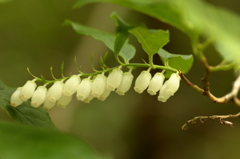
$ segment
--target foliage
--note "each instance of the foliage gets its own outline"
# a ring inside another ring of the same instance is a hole
[[[133,24],[129,24],[114,12],[111,16],[116,22],[116,34],[107,33],[107,32],[86,26],[70,20],[65,20],[64,25],[70,25],[77,34],[90,36],[104,43],[113,53],[119,65],[110,68],[105,64],[106,54],[100,59],[102,70],[87,74],[79,70],[80,74],[76,76],[92,78],[101,74],[105,78],[102,81],[106,81],[104,73],[110,73],[116,69],[125,68],[129,69],[129,74],[134,69],[142,67],[148,68],[146,77],[150,80],[145,86],[148,86],[151,78],[150,69],[160,69],[166,78],[169,78],[171,74],[176,73],[175,75],[183,80],[191,87],[207,97],[217,103],[225,103],[232,99],[236,105],[240,105],[240,100],[236,97],[239,89],[240,78],[235,81],[232,91],[222,98],[218,98],[211,94],[208,79],[209,73],[213,71],[218,71],[227,70],[239,67],[240,58],[239,53],[240,48],[239,44],[240,40],[238,36],[240,32],[239,33],[240,17],[229,11],[219,8],[213,6],[200,0],[151,0],[143,0],[139,1],[135,0],[79,0],[74,7],[79,7],[91,3],[102,2],[120,5],[156,18],[177,28],[189,36],[193,49],[193,53],[205,67],[207,71],[206,75],[203,79],[203,89],[191,83],[184,75],[191,69],[193,62],[193,56],[170,53],[163,48],[169,41],[169,32],[161,29],[150,29],[143,24],[137,25]],[[41,107],[34,109],[28,101],[15,108],[10,105],[10,100],[11,96],[16,89],[8,87],[0,81],[0,107],[4,109],[13,119],[22,124],[16,124],[0,123],[0,153],[0,158],[32,158],[32,154],[37,158],[92,158],[96,159],[101,158],[86,142],[67,135],[62,133],[57,130],[50,118],[48,112]],[[136,53],[134,46],[129,43],[128,39],[130,34],[134,35],[148,56],[148,60],[143,63],[130,63]],[[212,44],[222,57],[223,62],[216,66],[211,66],[208,62],[204,54],[205,49]],[[59,81],[67,80],[71,77],[64,77],[59,79],[47,80],[42,76],[40,78],[33,76],[36,81],[40,81],[47,85]],[[240,114],[235,115],[221,116],[213,116],[212,119],[220,119],[221,124],[232,126],[231,122],[223,120],[222,119],[238,117]],[[187,124],[195,123],[196,120],[211,119],[210,117],[201,116],[188,121],[183,127],[187,129]],[[158,56],[162,61],[164,65],[153,64],[153,57]],[[8,2],[8,0],[0,1],[0,3]],[[12,149],[17,150],[12,154]],[[63,73],[63,65],[61,69]],[[20,147],[19,143],[23,143]]]
[[[16,159],[28,159],[32,158],[39,159],[54,159],[52,158],[65,159],[67,158],[72,159],[104,159],[97,154],[96,154],[92,147],[90,146],[84,141],[75,137],[67,135],[56,130],[49,129],[45,128],[35,127],[25,126],[27,125],[13,124],[0,122],[0,155],[1,158]]]

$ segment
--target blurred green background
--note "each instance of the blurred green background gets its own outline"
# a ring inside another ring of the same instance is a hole
[[[174,97],[165,103],[158,102],[156,96],[150,96],[145,92],[139,95],[131,89],[125,96],[120,96],[113,92],[104,103],[95,99],[89,104],[81,103],[75,99],[64,109],[55,107],[49,112],[53,121],[61,131],[83,138],[95,147],[100,153],[113,155],[116,159],[156,159],[160,158],[169,159],[215,159],[238,158],[240,154],[238,147],[240,143],[240,119],[232,119],[236,127],[232,128],[220,125],[218,121],[210,121],[204,124],[190,125],[187,131],[181,130],[181,126],[188,120],[195,116],[206,115],[238,113],[239,108],[230,102],[222,105],[213,103],[208,99],[181,82],[181,87]],[[91,72],[90,59],[93,52],[95,56],[94,62],[97,69],[99,65],[99,57],[109,50],[103,44],[90,37],[77,35],[71,27],[61,27],[65,19],[69,19],[93,27],[113,33],[115,29],[115,22],[108,16],[115,10],[124,20],[132,24],[146,23],[149,29],[168,29],[170,33],[170,43],[164,48],[170,52],[180,54],[192,54],[189,38],[178,30],[157,20],[122,7],[108,4],[92,4],[79,9],[71,9],[76,0],[26,0],[14,1],[0,4],[0,79],[9,87],[19,87],[32,78],[26,70],[27,66],[35,76],[43,75],[47,79],[51,79],[49,68],[53,66],[55,76],[60,78],[60,67],[63,60],[65,64],[65,75],[77,73],[74,63],[74,59],[76,55],[78,64],[82,66],[82,72]],[[230,91],[235,77],[233,71],[212,73],[211,78],[211,91],[217,96],[221,97]],[[192,82],[201,86],[201,78],[204,73],[204,68],[195,60],[194,65],[190,72],[186,75]],[[239,1],[211,0],[207,2],[239,12]],[[130,42],[136,46],[137,55],[132,62],[140,62],[147,57],[134,37],[130,37]],[[213,48],[208,48],[207,55],[211,64],[216,64],[222,59],[215,53]],[[1,110],[0,115],[1,120],[14,122],[5,111]],[[107,60],[108,66],[115,66],[116,63],[111,53]],[[133,72],[136,79],[141,70],[137,70]],[[153,61],[160,63],[157,55]]]

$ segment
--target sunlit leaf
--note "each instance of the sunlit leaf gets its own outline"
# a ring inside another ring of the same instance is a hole
[[[148,55],[152,55],[156,54],[159,50],[160,49],[169,42],[169,33],[168,31],[160,30],[150,30],[143,26],[137,26],[139,27],[135,27],[129,31],[133,34],[133,35],[137,37],[138,41],[141,43],[144,50]]]
[[[205,37],[209,37],[214,39],[214,43],[218,45],[222,51],[220,53],[226,61],[235,61],[240,62],[240,54],[239,56],[240,48],[240,37],[240,28],[239,30],[240,22],[240,16],[232,12],[222,8],[214,6],[204,1],[200,0],[153,0],[149,1],[145,0],[144,1],[130,0],[89,0],[88,4],[89,3],[98,2],[103,2],[110,3],[123,6],[145,14],[160,20],[169,24],[179,29],[185,33],[191,38],[196,37],[196,35],[200,34]],[[83,0],[78,0],[75,6],[81,6],[87,4],[85,1],[85,3],[81,2]]]
[[[186,73],[191,69],[193,61],[193,56],[191,55],[184,55],[176,54],[172,54],[163,49],[159,50],[158,54],[161,58],[164,64],[181,71],[182,73]],[[172,72],[168,72],[164,75],[167,77],[169,77]]]
[[[71,25],[75,31],[79,34],[83,34],[86,35],[91,36],[97,40],[102,41],[110,50],[114,51],[114,43],[116,36],[112,34],[106,32],[93,28],[89,27],[73,22],[69,20],[67,20],[63,23],[66,25]],[[122,58],[128,61],[134,57],[135,53],[135,48],[131,45],[127,43],[126,43],[121,50],[119,54]]]

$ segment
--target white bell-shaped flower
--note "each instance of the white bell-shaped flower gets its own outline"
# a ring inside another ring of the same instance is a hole
[[[63,108],[64,108],[71,102],[72,98],[72,96],[67,96],[63,94],[59,100],[57,102],[57,106]]]
[[[155,73],[155,74],[151,80],[147,91],[150,95],[156,95],[156,92],[158,92],[162,86],[164,81],[164,77],[165,78],[163,74],[158,72],[159,73]]]
[[[23,103],[23,102],[20,97],[20,95],[22,87],[18,87],[12,95],[10,99],[10,105],[14,107],[16,107]]]
[[[90,93],[88,97],[83,100],[84,103],[90,103],[90,101],[95,97]]]
[[[20,97],[22,101],[26,101],[30,98],[31,98],[37,85],[36,86],[35,80],[31,80],[27,81],[25,85],[22,87]]]
[[[102,101],[105,101],[108,96],[110,95],[111,91],[107,89],[106,88],[104,92],[103,93],[103,95],[102,93],[98,99]]]
[[[159,93],[158,100],[158,101],[165,102],[169,99],[171,95],[169,95],[166,91],[167,86],[168,82],[169,81],[166,81],[161,88]]]
[[[151,75],[149,71],[142,71],[141,73],[137,78],[135,82],[135,85],[134,90],[140,94],[147,88],[150,82],[152,76]]]
[[[54,103],[55,102],[59,99],[60,99],[61,95],[62,95],[63,87],[63,82],[61,81],[56,81],[49,89],[47,93],[47,99],[52,102]]]
[[[97,98],[99,98],[102,93],[103,95],[104,90],[105,92],[106,82],[106,76],[105,78],[104,74],[98,74],[94,80],[92,84],[92,95]]]
[[[171,75],[166,86],[166,93],[170,95],[171,96],[175,95],[173,94],[178,90],[180,83],[180,78],[181,80],[180,76],[176,73],[175,73],[171,74]]]
[[[63,90],[63,94],[67,96],[70,96],[74,94],[77,90],[77,88],[79,84],[81,81],[80,77],[78,76],[80,75],[72,75],[64,84]]]
[[[109,91],[114,91],[120,84],[122,79],[123,73],[123,72],[120,68],[116,68],[112,70],[112,71],[107,78],[107,82],[106,89],[111,90]]]
[[[123,74],[123,75],[121,83],[117,88],[116,93],[118,93],[120,95],[124,95],[130,88],[132,84],[133,78],[134,78],[132,74],[130,72],[126,72],[124,73]]]
[[[77,88],[77,94],[76,96],[78,100],[82,101],[86,98],[88,97],[91,92],[92,88],[92,80],[91,82],[90,78],[86,78],[82,80],[82,81]]]
[[[43,104],[43,108],[46,110],[50,110],[51,108],[55,106],[56,102],[53,102],[48,99],[46,99]]]
[[[39,86],[33,94],[31,101],[31,105],[36,108],[40,106],[45,100],[46,98],[47,90],[45,86]]]

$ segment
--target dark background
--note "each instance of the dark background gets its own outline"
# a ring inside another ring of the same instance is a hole
[[[64,109],[55,107],[49,112],[54,122],[61,131],[78,136],[85,139],[95,147],[100,153],[113,155],[117,159],[155,159],[159,158],[170,159],[220,159],[239,158],[240,154],[239,148],[240,144],[240,123],[238,118],[230,120],[236,124],[234,128],[223,126],[217,121],[210,121],[204,124],[190,125],[187,131],[181,130],[181,126],[188,120],[195,116],[206,115],[238,113],[239,108],[230,102],[226,104],[216,104],[189,87],[182,81],[179,91],[165,103],[157,102],[157,96],[150,96],[145,92],[139,95],[131,89],[125,96],[120,96],[113,92],[105,102],[94,99],[90,104],[81,103],[75,99]],[[78,9],[71,9],[76,0],[23,0],[0,4],[0,79],[7,85],[11,87],[19,87],[32,78],[26,70],[27,66],[35,76],[43,75],[47,79],[52,79],[49,69],[53,65],[55,76],[60,77],[60,67],[63,60],[65,64],[65,75],[77,73],[74,63],[74,57],[77,57],[78,64],[82,66],[82,72],[91,72],[90,60],[91,54],[95,54],[95,66],[99,67],[99,57],[108,50],[104,44],[84,35],[79,36],[69,27],[60,26],[66,18],[93,27],[113,33],[115,29],[115,23],[109,16],[114,10],[126,21],[132,24],[144,23],[151,29],[168,29],[170,33],[170,43],[164,48],[170,52],[180,54],[192,54],[189,38],[178,30],[157,20],[122,7],[106,4],[91,4]],[[213,94],[220,97],[228,93],[231,89],[235,76],[232,71],[212,73],[210,81]],[[204,67],[195,59],[192,69],[186,76],[194,83],[201,86],[201,78],[204,74]],[[227,8],[235,12],[239,12],[239,1],[209,0],[213,4]],[[140,62],[147,57],[134,37],[130,37],[130,42],[137,47],[137,55],[131,62]],[[210,47],[206,53],[211,64],[217,64],[222,58]],[[1,110],[0,115],[1,120],[13,122],[5,111]],[[108,67],[117,65],[111,53],[107,60]],[[135,78],[140,73],[141,69],[133,71]],[[160,64],[157,55],[153,61]]]

